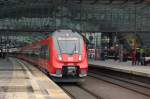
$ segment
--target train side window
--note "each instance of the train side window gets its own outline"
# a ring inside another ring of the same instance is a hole
[[[45,57],[44,51],[44,47],[42,46],[41,48],[40,57],[43,58]]]
[[[49,53],[50,55],[49,51],[49,47],[47,46],[42,46],[41,49],[41,56],[40,54],[41,58],[43,58],[49,60],[50,58],[50,57]]]
[[[50,56],[49,53],[50,55],[49,51],[49,47],[47,46],[44,47],[45,55],[45,59],[49,60],[50,58]]]
[[[49,61],[50,59],[50,53],[49,46],[46,46],[46,57]]]

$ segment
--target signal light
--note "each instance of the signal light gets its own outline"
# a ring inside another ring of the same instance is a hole
[[[62,60],[62,56],[60,54],[58,57],[61,62]]]
[[[79,61],[83,60],[82,59],[82,56],[80,54],[79,56]]]

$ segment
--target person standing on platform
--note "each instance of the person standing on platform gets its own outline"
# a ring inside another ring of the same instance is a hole
[[[104,60],[107,60],[108,56],[108,52],[107,47],[105,47],[104,52]]]
[[[118,52],[116,51],[115,50],[114,57],[115,55],[114,60],[117,61],[118,59]]]
[[[143,50],[141,58],[141,65],[145,65],[145,52]]]
[[[136,54],[137,65],[139,65],[141,62],[141,56],[140,49],[137,49]]]
[[[128,58],[128,54],[126,50],[124,50],[123,57],[123,61],[126,62],[127,62]]]
[[[131,56],[132,58],[132,65],[136,65],[136,50],[134,50],[136,49],[132,50]]]
[[[119,61],[122,62],[123,60],[123,52],[124,54],[123,50],[123,46],[124,45],[120,44],[119,53]]]

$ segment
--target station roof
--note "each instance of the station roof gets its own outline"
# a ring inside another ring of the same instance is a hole
[[[80,9],[80,7],[78,6],[82,5],[84,7],[90,8],[94,6],[95,7],[100,7],[100,5],[106,5],[104,6],[111,5],[119,5],[124,7],[130,5],[134,6],[132,5],[142,6],[137,4],[144,4],[144,6],[149,6],[150,2],[150,0],[0,0],[0,4],[1,10],[0,8],[1,15],[0,13],[0,18],[11,18],[26,17],[39,17],[48,16],[52,15],[53,12],[57,12],[62,5],[65,6],[65,5],[69,7],[75,8],[76,9]],[[69,6],[68,5],[69,3]]]
[[[150,13],[150,0],[0,0],[0,30],[20,30],[25,31],[30,30],[28,31],[37,30],[51,30],[56,29],[62,27],[69,27],[69,28],[78,30],[83,31],[98,31],[107,32],[114,31],[112,32],[121,31],[150,31],[150,17],[149,19]]]
[[[150,31],[150,0],[0,0],[0,31],[1,35],[7,33],[5,34],[11,35],[13,34],[18,35],[23,33],[28,35],[27,32],[39,32],[46,33],[53,30],[60,28],[65,27],[85,32],[137,32],[141,33],[142,32],[149,33]],[[32,35],[33,39],[36,36]]]

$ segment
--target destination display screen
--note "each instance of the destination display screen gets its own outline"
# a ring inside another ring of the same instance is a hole
[[[58,40],[78,40],[78,38],[74,37],[58,37]]]

